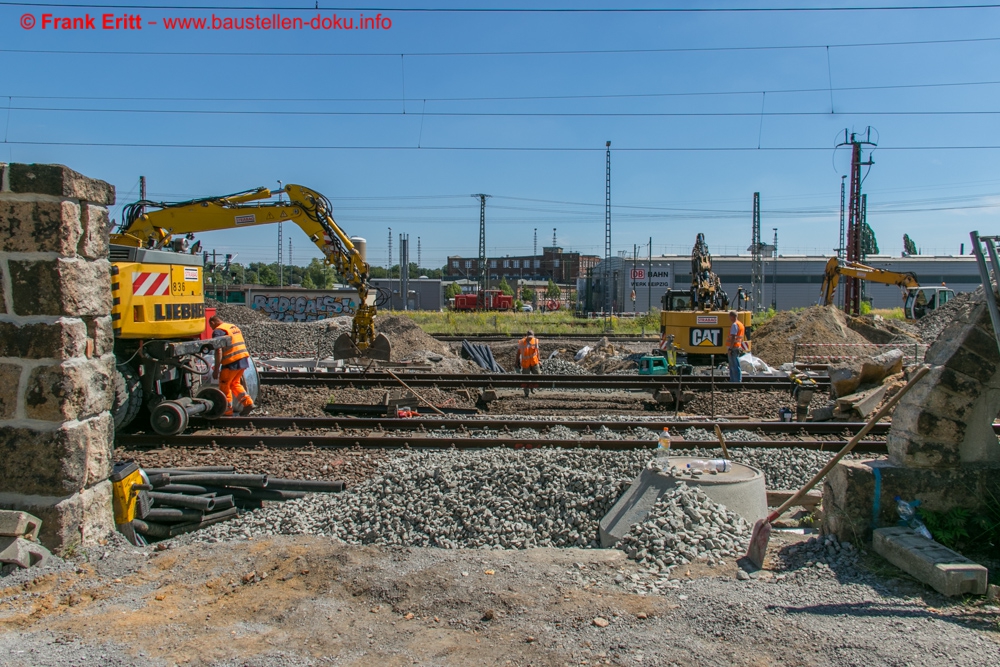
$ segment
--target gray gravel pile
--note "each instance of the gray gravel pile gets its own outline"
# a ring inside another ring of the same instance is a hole
[[[860,553],[857,548],[849,542],[842,542],[832,535],[810,537],[809,540],[786,547],[779,552],[776,563],[781,570],[797,572],[807,576],[814,571],[825,572],[833,571],[842,574],[855,573]]]
[[[543,449],[525,451],[501,450],[405,452],[385,462],[380,476],[339,494],[318,494],[252,511],[232,521],[210,527],[191,538],[201,540],[249,538],[262,535],[285,534],[331,535],[349,543],[456,548],[599,547],[598,523],[649,460],[649,453]]]
[[[985,301],[983,290],[981,286],[972,292],[958,294],[942,308],[934,310],[926,316],[916,321],[916,328],[923,342],[930,344],[936,340],[947,326],[957,319],[965,316],[977,305]]]
[[[584,375],[589,374],[587,370],[575,363],[556,358],[543,360],[540,365],[541,374],[576,375]]]
[[[630,559],[662,572],[681,564],[686,564],[704,555],[709,566],[726,558],[737,558],[745,552],[751,529],[745,520],[712,500],[700,489],[682,484],[660,497],[645,521],[637,524],[615,547],[626,552]]]

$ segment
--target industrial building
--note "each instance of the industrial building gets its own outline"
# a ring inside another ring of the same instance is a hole
[[[651,307],[660,307],[660,298],[666,289],[687,289],[691,282],[691,260],[689,255],[662,255],[651,259],[611,258],[607,264],[603,261],[577,281],[577,307],[588,312],[645,312]],[[773,307],[784,310],[815,305],[820,297],[820,291],[828,256],[788,255],[764,259],[763,308]],[[913,272],[922,285],[947,285],[958,293],[975,290],[981,283],[974,256],[926,256],[896,257],[874,254],[866,259],[868,266],[900,272]],[[741,287],[751,294],[751,257],[747,256],[713,256],[713,267],[731,300]],[[865,294],[875,308],[890,308],[902,305],[901,290],[894,286],[865,282]],[[635,300],[630,299],[634,289]]]

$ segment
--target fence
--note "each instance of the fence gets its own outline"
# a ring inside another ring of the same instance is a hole
[[[870,343],[852,344],[842,343],[825,344],[807,343],[795,343],[793,350],[793,363],[814,364],[829,364],[864,359],[891,350],[900,350],[904,354],[903,364],[922,363],[929,345],[915,342],[913,343],[901,343],[879,344]]]

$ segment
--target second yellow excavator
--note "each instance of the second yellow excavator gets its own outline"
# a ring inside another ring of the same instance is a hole
[[[904,314],[906,319],[915,320],[942,306],[955,296],[954,291],[944,286],[920,286],[916,275],[911,272],[898,272],[877,268],[854,262],[843,261],[832,256],[827,263],[821,288],[820,305],[830,305],[833,301],[841,277],[855,278],[900,287],[904,301]]]

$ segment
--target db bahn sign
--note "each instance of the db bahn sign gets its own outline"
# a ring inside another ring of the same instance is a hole
[[[631,279],[636,280],[644,280],[646,276],[646,270],[641,268],[631,269]]]

